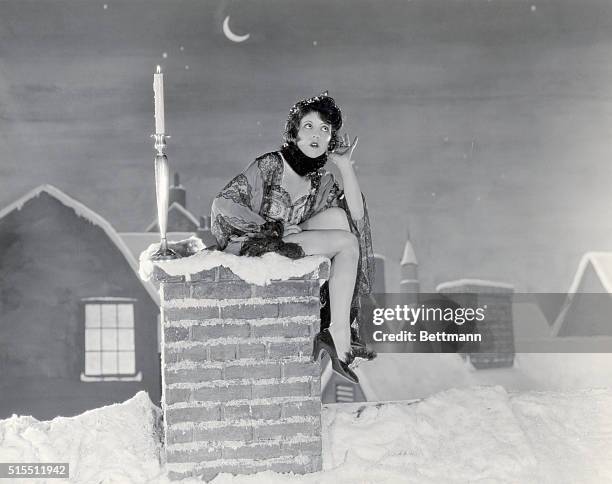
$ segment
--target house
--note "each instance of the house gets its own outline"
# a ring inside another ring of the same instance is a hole
[[[160,361],[158,351],[158,296],[153,287],[142,282],[138,275],[137,261],[126,244],[109,223],[98,214],[53,186],[42,185],[0,211],[0,420],[14,413],[30,414],[39,419],[77,415],[86,410],[126,400],[142,389],[146,391],[154,403],[160,402]]]

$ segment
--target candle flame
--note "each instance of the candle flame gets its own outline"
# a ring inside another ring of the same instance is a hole
[[[160,74],[158,73],[161,73],[161,66],[159,65],[157,65],[156,72],[156,73]]]

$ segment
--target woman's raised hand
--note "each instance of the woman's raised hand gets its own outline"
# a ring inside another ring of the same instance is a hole
[[[335,148],[328,156],[328,159],[335,163],[338,168],[341,169],[349,167],[353,165],[352,154],[358,143],[358,137],[355,137],[352,143],[349,136],[350,135],[346,134],[342,137],[340,145]]]

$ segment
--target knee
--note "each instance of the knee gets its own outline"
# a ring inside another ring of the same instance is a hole
[[[338,207],[333,207],[326,210],[326,215],[328,215],[332,224],[338,229],[348,231],[350,231],[350,227],[347,216],[346,212],[342,208]]]
[[[345,253],[348,253],[358,257],[359,253],[359,243],[357,237],[349,231],[342,233],[342,248]]]

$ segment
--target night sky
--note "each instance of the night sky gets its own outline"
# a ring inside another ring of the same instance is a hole
[[[221,187],[256,156],[278,148],[287,111],[295,101],[328,89],[344,111],[346,131],[361,138],[355,155],[360,182],[369,204],[375,251],[388,257],[388,291],[395,291],[399,275],[397,267],[408,229],[418,258],[423,289],[429,290],[439,282],[470,276],[515,284],[519,291],[567,291],[581,255],[588,250],[612,251],[612,2],[486,0],[318,1],[257,0],[241,1],[3,1],[0,18],[0,208],[42,183],[51,183],[108,219],[118,231],[143,231],[155,215],[152,133],[154,128],[152,74],[158,63],[166,74],[166,127],[170,136],[168,154],[172,171],[179,171],[188,193],[188,208],[197,215],[208,213],[211,200]],[[224,36],[220,25],[228,14],[235,33],[251,35],[245,43],[233,43]]]

